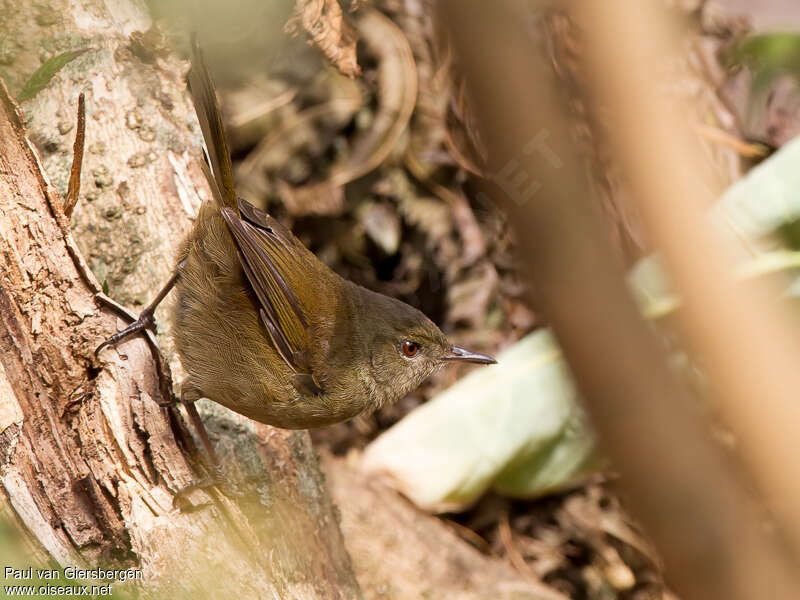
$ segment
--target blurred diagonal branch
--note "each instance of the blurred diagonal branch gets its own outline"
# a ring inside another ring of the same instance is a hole
[[[630,174],[643,217],[684,302],[679,316],[686,339],[699,355],[712,382],[719,409],[737,434],[748,466],[792,539],[796,553],[800,551],[800,478],[794,472],[798,463],[797,432],[800,427],[800,403],[796,400],[800,384],[800,342],[796,339],[797,319],[773,299],[780,297],[780,289],[762,278],[743,283],[737,279],[735,249],[710,226],[702,208],[710,205],[707,165],[689,139],[686,126],[677,118],[681,111],[667,104],[650,74],[659,57],[676,54],[675,32],[669,31],[651,3],[638,3],[635,8],[617,0],[605,3],[601,11],[586,2],[579,14],[586,24],[594,81],[598,97],[617,112],[619,153]]]
[[[588,405],[603,444],[621,473],[633,509],[647,528],[665,559],[670,583],[686,598],[716,598],[743,599],[762,596],[765,589],[772,598],[796,598],[799,587],[777,543],[762,534],[760,511],[717,446],[709,440],[704,423],[697,421],[692,398],[670,370],[660,343],[640,317],[627,288],[622,270],[611,248],[589,188],[576,161],[562,109],[564,100],[555,88],[552,74],[521,25],[524,21],[505,3],[443,1],[440,15],[463,62],[484,138],[490,151],[495,184],[503,191],[495,196],[510,214],[535,292],[538,307],[550,321]],[[605,64],[605,69],[620,69],[615,65]]]

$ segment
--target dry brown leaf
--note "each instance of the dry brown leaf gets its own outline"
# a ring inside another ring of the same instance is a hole
[[[460,265],[468,266],[474,264],[478,259],[486,254],[486,239],[466,198],[461,194],[433,180],[426,165],[421,162],[410,146],[405,156],[405,165],[409,172],[423,184],[440,199],[449,205],[452,213],[453,222],[459,233],[462,245],[462,251],[460,259]]]
[[[297,112],[291,104],[284,117],[257,145],[240,165],[237,171],[239,177],[254,195],[260,193],[259,183],[265,172],[276,173],[303,149],[309,150],[313,144],[320,141],[316,121],[333,122],[343,127],[363,105],[360,87],[356,82],[337,76],[338,82],[347,84],[331,87],[329,100]],[[329,187],[321,184],[316,190],[314,186],[292,189],[287,182],[283,189],[278,190],[285,201],[288,197],[287,209],[294,217],[309,214],[338,214],[342,208],[340,204],[328,202],[315,203],[315,197],[319,196],[330,199],[333,195]],[[300,190],[311,190],[304,195]]]
[[[329,185],[326,181],[314,186],[312,194],[306,187],[294,188],[284,181],[278,179],[277,184],[282,201],[290,215],[297,216],[320,215],[340,215],[344,207],[344,195],[343,188]]]
[[[450,209],[447,205],[435,198],[426,196],[409,195],[408,197],[401,198],[398,209],[407,223],[416,227],[425,234],[431,243],[439,243],[452,232],[452,218]]]
[[[660,567],[661,561],[649,542],[631,525],[629,518],[615,507],[603,507],[603,500],[604,495],[601,489],[595,486],[587,488],[586,495],[574,495],[565,502],[557,514],[557,521],[565,528],[572,531],[574,535],[581,537],[602,554],[606,545],[605,536],[610,536],[619,540],[638,552],[643,557],[656,566]]]
[[[431,0],[426,0],[420,12],[412,10],[407,2],[404,6],[405,10],[398,10],[395,19],[405,34],[414,55],[417,67],[419,93],[410,126],[410,138],[404,157],[404,163],[407,171],[437,197],[450,206],[452,220],[461,242],[456,267],[448,270],[454,272],[465,266],[470,266],[486,254],[486,241],[467,200],[461,192],[458,181],[444,176],[442,166],[448,169],[454,164],[458,164],[458,158],[447,152],[445,143],[448,133],[444,127],[453,91],[450,79],[451,55],[445,47],[445,55],[438,64],[434,54],[439,39],[430,18]]]
[[[392,255],[396,253],[399,247],[401,235],[401,223],[397,212],[384,203],[366,202],[361,205],[357,212],[357,217],[367,235],[388,255]]]
[[[356,31],[343,15],[342,10],[337,0],[297,0],[294,13],[286,23],[285,30],[292,35],[298,35],[301,26],[309,35],[313,43],[331,62],[340,72],[349,77],[355,77],[361,73],[356,54],[356,45],[358,38]]]
[[[379,106],[370,129],[356,139],[353,144],[353,150],[347,157],[333,165],[326,181],[319,183],[292,189],[291,193],[296,198],[313,199],[320,191],[342,186],[363,176],[381,165],[396,147],[407,126],[415,105],[417,94],[417,72],[412,52],[402,30],[387,17],[375,10],[364,10],[358,21],[359,32],[371,53],[379,58],[378,77],[378,94]]]
[[[488,311],[488,307],[492,299],[496,295],[498,284],[498,275],[492,264],[485,260],[480,266],[474,269],[462,279],[451,284],[447,291],[447,295],[449,307],[448,319],[451,323],[468,324],[474,329],[484,324]]]

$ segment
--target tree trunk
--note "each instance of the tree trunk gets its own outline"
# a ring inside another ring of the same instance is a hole
[[[0,73],[13,95],[47,58],[72,50],[90,49],[61,69],[42,91],[22,105],[29,135],[39,150],[46,173],[62,195],[66,192],[71,161],[78,93],[86,93],[87,139],[80,199],[72,219],[72,228],[80,249],[100,281],[106,281],[114,298],[128,306],[145,305],[173,270],[173,252],[191,226],[191,222],[207,192],[200,168],[201,135],[183,80],[188,65],[174,57],[158,34],[143,35],[153,25],[148,14],[136,0],[70,2],[66,0],[50,0],[32,6],[24,0],[7,0],[0,12],[5,46],[12,49],[0,57]]]
[[[199,132],[185,96],[181,65],[156,46],[136,46],[129,34],[149,27],[148,16],[129,1],[48,2],[47,8],[32,9],[20,0],[8,0],[0,9],[6,40],[15,52],[2,54],[2,73],[15,89],[40,65],[39,48],[49,48],[54,53],[85,46],[96,48],[62,69],[44,91],[24,107],[31,134],[43,149],[48,173],[59,183],[68,179],[76,100],[80,90],[87,93],[87,149],[81,198],[72,223],[78,242],[73,241],[57,190],[53,187],[24,131],[23,119],[4,86],[0,91],[0,414],[0,478],[4,499],[41,549],[62,565],[142,568],[145,577],[141,597],[227,597],[353,598],[361,595],[307,433],[279,431],[247,420],[206,402],[205,421],[228,476],[237,482],[238,494],[225,496],[216,487],[189,493],[183,511],[173,507],[174,493],[200,478],[194,444],[179,409],[158,407],[163,397],[151,351],[143,338],[132,339],[94,359],[95,346],[124,323],[97,299],[101,288],[82,256],[127,304],[144,303],[173,267],[173,249],[191,225],[191,217],[207,191],[200,175]]]

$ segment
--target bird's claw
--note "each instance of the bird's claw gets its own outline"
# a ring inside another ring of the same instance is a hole
[[[138,319],[122,330],[112,335],[100,344],[95,351],[95,356],[98,356],[102,349],[108,346],[115,345],[130,336],[149,329],[155,329],[154,310],[148,306],[140,314]]]
[[[240,497],[244,495],[240,488],[228,477],[224,473],[219,465],[214,465],[212,473],[204,477],[197,479],[186,486],[178,490],[173,497],[173,506],[186,511],[191,504],[188,499],[189,494],[197,490],[201,490],[208,491],[212,489],[218,489],[227,496]]]
[[[172,395],[165,400],[158,400],[157,403],[159,407],[164,408],[169,408],[177,406],[181,404],[180,400],[173,395]]]

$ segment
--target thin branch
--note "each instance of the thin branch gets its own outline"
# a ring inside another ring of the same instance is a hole
[[[689,347],[702,361],[717,408],[737,436],[739,452],[766,503],[773,511],[796,556],[800,556],[800,484],[797,433],[800,428],[800,405],[796,399],[800,384],[800,353],[796,315],[776,301],[783,291],[768,278],[750,278],[745,284],[737,274],[738,248],[708,224],[704,208],[712,203],[709,169],[682,116],[689,113],[678,99],[664,97],[659,88],[658,66],[680,54],[679,34],[657,3],[608,0],[600,7],[597,3],[585,2],[574,12],[584,25],[588,46],[586,55],[597,100],[608,106],[617,125],[615,140],[620,160],[630,178],[640,213],[683,303],[677,318]]]
[[[80,191],[80,180],[83,160],[85,141],[85,98],[82,92],[78,99],[77,128],[75,140],[73,148],[73,160],[64,209],[64,213],[67,219],[71,218],[74,209],[77,203]]]

